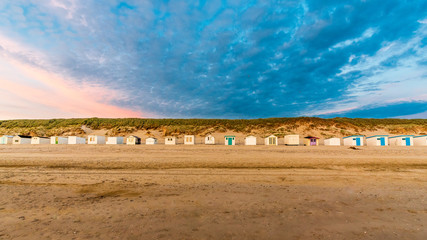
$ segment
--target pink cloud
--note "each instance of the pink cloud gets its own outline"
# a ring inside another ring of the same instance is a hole
[[[3,103],[0,107],[0,118],[14,118],[9,111],[4,111],[8,106],[13,106],[19,98],[21,107],[33,110],[34,113],[39,109],[39,114],[31,114],[30,118],[45,118],[58,117],[58,112],[60,116],[69,117],[141,117],[145,114],[139,111],[115,106],[109,103],[114,100],[122,100],[127,98],[126,93],[115,90],[99,85],[84,83],[79,85],[72,80],[67,78],[40,68],[16,60],[7,54],[0,55],[0,90],[10,93],[9,96],[15,95],[16,99],[3,99]],[[16,118],[25,118],[25,112],[19,114],[15,114]]]

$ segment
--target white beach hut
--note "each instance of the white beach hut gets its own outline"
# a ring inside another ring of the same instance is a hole
[[[225,141],[225,145],[235,145],[235,136],[231,135],[227,136],[224,136]]]
[[[254,136],[247,136],[245,139],[245,145],[257,145],[257,138]]]
[[[272,135],[271,135],[265,138],[265,145],[278,145],[278,140],[276,136]]]
[[[205,137],[205,144],[212,145],[216,144],[215,143],[215,138],[211,135],[209,135]]]
[[[105,136],[91,135],[89,135],[88,138],[88,144],[94,145],[99,144],[104,144],[106,143]]]
[[[397,136],[389,137],[389,142],[390,146],[413,146],[413,135],[401,135]]]
[[[172,136],[169,136],[165,137],[165,145],[176,145],[176,137]]]
[[[32,137],[31,140],[31,144],[50,144],[50,138],[44,137]]]
[[[66,137],[52,136],[50,139],[50,144],[68,144],[68,138]]]
[[[111,145],[123,144],[124,142],[124,137],[108,137],[107,140],[106,144]]]
[[[415,146],[427,146],[427,135],[422,135],[420,136],[415,136],[413,137],[414,145]]]
[[[82,137],[73,136],[69,136],[68,139],[68,144],[86,144],[86,139]]]
[[[128,138],[127,136],[126,143],[128,145],[137,145],[141,144],[141,138],[140,138],[136,136],[129,136]]]
[[[341,139],[339,138],[328,138],[330,139],[325,139],[324,141],[324,145],[327,146],[340,146],[341,144]]]
[[[17,135],[15,136],[14,136],[12,141],[14,141],[11,143],[16,144],[31,144],[31,138],[32,138],[31,136]]]
[[[364,145],[363,141],[364,137],[363,135],[354,135],[352,136],[348,136],[343,138],[343,145],[346,146],[362,146]]]
[[[13,136],[7,135],[3,135],[0,139],[0,144],[12,144],[13,140]]]
[[[376,135],[367,137],[366,136],[366,140],[367,146],[388,146],[388,135]]]
[[[153,145],[157,144],[157,139],[152,137],[148,138],[146,140],[146,145]]]
[[[193,135],[185,135],[184,138],[184,144],[187,145],[194,145],[195,143],[195,136]]]
[[[284,138],[284,144],[290,146],[298,146],[299,144],[299,135],[286,135]]]

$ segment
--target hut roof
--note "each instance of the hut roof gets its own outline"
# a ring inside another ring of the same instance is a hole
[[[23,138],[33,138],[31,136],[19,135],[17,135],[18,137]]]
[[[388,137],[388,135],[374,135],[372,136],[366,137],[368,140],[368,138],[379,137]]]
[[[422,135],[418,136],[414,136],[414,138],[425,137],[427,137],[427,135]]]
[[[320,139],[320,138],[312,136],[308,136],[304,138],[308,139]]]
[[[343,137],[343,139],[347,138],[356,137],[364,137],[364,135],[353,135],[351,136]]]
[[[130,138],[132,138],[141,139],[137,136],[132,135],[132,136],[127,137]]]
[[[396,136],[390,137],[391,138],[406,137],[413,137],[413,135],[400,135]]]

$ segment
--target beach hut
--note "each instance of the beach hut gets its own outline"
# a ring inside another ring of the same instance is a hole
[[[388,146],[388,135],[376,135],[367,137],[366,136],[366,140],[367,146]]]
[[[257,138],[254,136],[247,136],[245,139],[245,145],[257,145]]]
[[[104,144],[106,143],[105,136],[89,135],[88,138],[88,144],[94,144],[92,145],[100,144]]]
[[[278,145],[278,140],[276,136],[272,135],[271,135],[265,138],[265,145]]]
[[[31,144],[50,144],[50,138],[44,137],[32,137],[31,140]]]
[[[165,137],[165,145],[176,145],[176,137],[172,136],[169,136]]]
[[[209,135],[205,137],[205,144],[212,145],[216,144],[215,143],[215,138],[211,135]]]
[[[3,135],[0,139],[0,144],[12,144],[13,140],[13,136],[7,135]]]
[[[420,136],[415,136],[413,137],[414,145],[417,146],[427,146],[427,135],[422,135]]]
[[[50,144],[67,144],[68,142],[68,138],[66,137],[52,136],[50,139]]]
[[[141,144],[141,138],[140,138],[136,136],[129,136],[128,138],[127,136],[126,143],[128,145],[137,145]]]
[[[17,135],[13,137],[12,141],[14,141],[11,143],[16,144],[31,144],[31,138],[32,138],[31,136]]]
[[[352,136],[348,136],[343,138],[343,145],[346,146],[363,146],[363,140],[364,136],[362,135],[354,135]]]
[[[341,144],[341,139],[339,138],[328,138],[330,139],[325,139],[324,141],[324,145],[327,146],[340,146]]]
[[[82,137],[73,136],[69,136],[68,139],[68,144],[86,144],[86,139]]]
[[[124,137],[108,137],[107,140],[106,144],[112,145],[123,144],[124,144]]]
[[[149,137],[151,138],[147,138],[146,141],[146,145],[153,145],[157,144],[157,139],[155,138]]]
[[[233,135],[229,136],[224,136],[225,141],[225,145],[235,145],[235,136],[231,136]]]
[[[299,144],[299,135],[286,135],[284,138],[284,144],[290,146],[298,146]]]
[[[413,146],[413,135],[401,135],[397,136],[389,137],[389,144],[392,146]]]
[[[319,144],[319,139],[318,137],[308,136],[304,138],[304,145],[307,146],[318,146]]]
[[[184,138],[184,144],[187,145],[194,145],[195,143],[195,136],[193,135],[185,135]]]

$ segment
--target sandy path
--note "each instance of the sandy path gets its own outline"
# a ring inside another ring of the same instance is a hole
[[[363,148],[357,152],[344,147],[334,148],[274,147],[256,146],[252,147],[240,146],[233,148],[222,146],[103,146],[6,146],[0,148],[0,233],[0,239],[267,239],[424,239],[427,234],[427,148]]]

